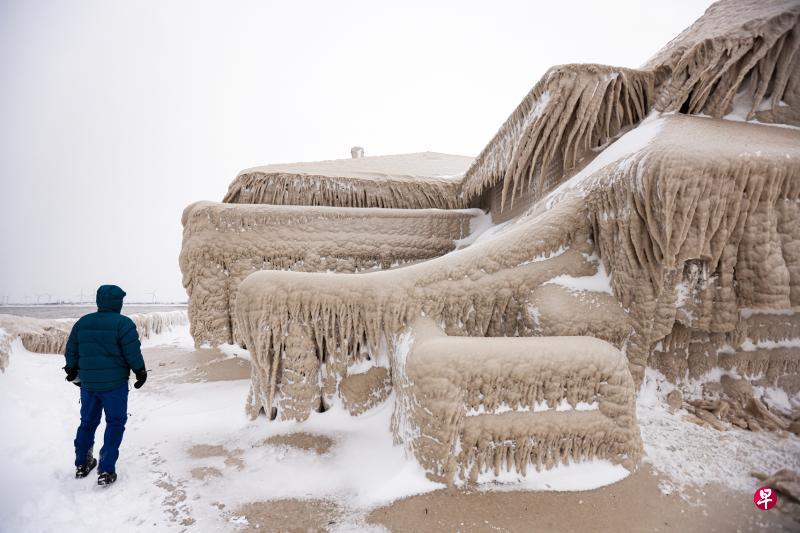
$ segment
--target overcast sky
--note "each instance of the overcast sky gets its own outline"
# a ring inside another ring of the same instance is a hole
[[[367,156],[427,150],[475,156],[550,65],[577,62],[637,67],[699,16],[711,2],[701,0],[661,1],[386,2],[148,1],[0,1],[0,302],[75,298],[82,292],[89,295],[102,283],[117,283],[129,293],[128,301],[149,301],[154,290],[159,301],[185,301],[178,264],[182,208],[195,200],[220,200],[239,169],[270,163],[346,158],[352,145],[364,146]]]

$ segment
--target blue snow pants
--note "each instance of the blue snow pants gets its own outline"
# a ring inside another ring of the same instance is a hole
[[[115,472],[115,465],[119,455],[119,447],[122,440],[127,418],[128,384],[126,383],[120,387],[109,391],[98,392],[88,391],[82,387],[80,392],[81,402],[80,416],[81,420],[74,443],[76,457],[75,466],[85,464],[87,455],[93,448],[96,430],[101,420],[101,413],[105,412],[106,426],[103,445],[99,455],[98,472]]]

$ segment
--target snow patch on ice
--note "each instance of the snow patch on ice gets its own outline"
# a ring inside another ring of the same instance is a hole
[[[405,364],[407,357],[411,350],[414,340],[414,333],[409,329],[401,333],[397,337],[395,347],[395,360],[399,366],[405,368]]]
[[[575,277],[567,275],[559,275],[545,282],[545,284],[555,284],[563,287],[572,292],[584,291],[603,292],[613,295],[613,291],[610,281],[610,277],[606,271],[601,261],[597,261],[597,272],[593,275],[589,276]]]
[[[754,315],[769,315],[790,316],[794,316],[794,310],[790,309],[764,309],[742,308],[740,311],[740,317],[744,319],[748,319]]]
[[[483,404],[480,405],[476,408],[471,408],[466,412],[466,416],[470,417],[488,414],[492,414],[496,415],[508,412],[542,412],[552,410],[546,401],[541,402],[535,402],[532,410],[530,406],[524,405],[520,405],[513,408],[504,402],[500,404],[492,410],[487,410]],[[555,411],[582,411],[599,410],[599,405],[597,401],[591,403],[580,401],[574,407],[564,398],[560,403],[555,406]]]
[[[237,357],[251,362],[251,355],[249,351],[243,348],[236,344],[225,343],[218,346],[218,349],[229,358]]]
[[[567,193],[573,190],[585,190],[584,186],[595,172],[613,163],[624,164],[626,159],[643,149],[661,132],[665,121],[658,113],[653,112],[636,127],[626,133],[599,153],[586,167],[547,195],[544,200],[546,209],[552,208],[555,203]]]
[[[347,376],[364,373],[370,370],[374,366],[371,361],[365,358],[350,364],[347,369]]]
[[[466,238],[455,241],[456,245],[456,250],[464,248],[466,246],[488,241],[504,231],[513,227],[519,221],[519,217],[499,224],[493,224],[490,213],[483,214],[472,219],[471,224],[474,222],[474,229],[471,228],[471,234]]]
[[[681,281],[681,282],[677,284],[675,290],[676,294],[676,298],[675,305],[678,308],[682,307],[687,301],[690,293],[690,290],[687,283],[685,281]]]
[[[470,233],[465,237],[454,241],[455,247],[456,250],[464,248],[476,242],[482,234],[494,227],[491,214],[480,210],[474,210],[480,213],[470,219]]]
[[[519,130],[523,131],[527,130],[530,126],[545,110],[551,98],[549,91],[544,91],[538,98],[535,105],[531,111],[527,114],[523,123]]]
[[[768,405],[771,410],[775,410],[791,418],[794,409],[800,408],[800,391],[790,396],[784,389],[773,387],[767,387],[753,386],[755,397],[760,397],[760,399]]]
[[[732,104],[731,112],[723,117],[724,120],[740,122],[746,122],[760,125],[793,129],[800,129],[800,127],[787,124],[761,122],[754,118],[748,121],[747,118],[753,107],[753,98],[748,89],[746,87],[734,97]],[[755,112],[760,112],[772,110],[772,97],[764,97],[755,107]],[[776,107],[787,107],[788,105],[785,101],[781,100]],[[698,115],[710,118],[706,115]]]
[[[527,309],[528,315],[536,326],[539,327],[540,325],[541,313],[537,306],[530,303],[528,303],[526,307]]]
[[[791,348],[795,348],[800,347],[800,338],[787,338],[776,340],[764,340],[754,343],[751,338],[747,337],[741,344],[739,348],[743,351],[754,351],[760,349]]]
[[[190,333],[189,323],[185,324],[174,326],[169,330],[156,334],[141,339],[141,348],[144,349],[160,346],[169,346],[180,350],[191,351],[195,349],[194,341]]]
[[[519,490],[536,491],[579,491],[596,489],[622,480],[629,475],[629,471],[619,464],[614,464],[607,460],[596,459],[587,461],[568,464],[559,464],[550,469],[538,471],[534,465],[528,465],[527,472],[525,476],[517,472],[513,465],[511,470],[503,471],[497,476],[491,469],[478,475],[478,482],[484,484],[480,487],[480,491],[515,491]]]
[[[517,266],[523,266],[529,264],[544,261],[561,255],[568,249],[562,245],[558,249],[540,254],[531,259],[524,261]]]

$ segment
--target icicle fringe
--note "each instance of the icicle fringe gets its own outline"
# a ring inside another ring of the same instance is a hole
[[[180,260],[183,282],[189,297],[189,314],[192,336],[198,344],[242,343],[235,320],[236,287],[251,273],[260,270],[287,270],[303,272],[363,272],[394,268],[444,255],[455,248],[455,241],[469,235],[471,219],[483,213],[479,210],[367,210],[343,208],[254,205],[246,206],[207,202],[198,202],[187,207],[182,218],[184,229]]]
[[[502,338],[448,337],[439,332],[430,319],[420,319],[411,326],[414,338],[410,353],[395,364],[397,401],[393,418],[393,432],[417,459],[432,479],[450,484],[475,483],[480,474],[516,471],[524,475],[529,465],[539,469],[572,462],[603,458],[633,469],[641,454],[641,445],[635,413],[635,387],[624,355],[608,343],[589,337]]]

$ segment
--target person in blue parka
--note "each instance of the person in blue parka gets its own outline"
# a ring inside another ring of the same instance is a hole
[[[101,420],[101,412],[105,413],[106,426],[103,445],[99,455],[98,485],[108,485],[117,480],[115,468],[127,418],[128,382],[131,371],[137,376],[134,387],[139,389],[147,380],[147,373],[141,352],[139,336],[134,321],[120,313],[126,293],[120,287],[113,285],[103,285],[98,288],[96,298],[97,312],[83,316],[74,324],[68,339],[65,352],[67,380],[80,386],[81,420],[74,442],[75,452],[76,478],[85,478],[98,463],[93,454],[95,432]]]

